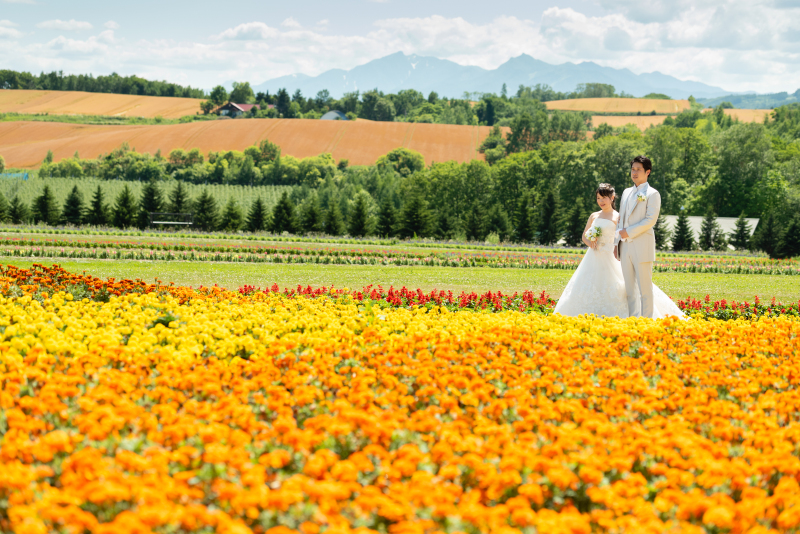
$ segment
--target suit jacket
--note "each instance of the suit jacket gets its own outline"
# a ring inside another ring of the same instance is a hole
[[[629,236],[627,240],[629,254],[633,255],[636,262],[654,262],[656,253],[654,227],[660,213],[661,201],[660,193],[648,183],[642,192],[646,196],[644,201],[637,200],[636,186],[625,189],[622,196],[619,221],[616,230],[626,229]],[[621,260],[621,249],[618,249],[618,256]]]

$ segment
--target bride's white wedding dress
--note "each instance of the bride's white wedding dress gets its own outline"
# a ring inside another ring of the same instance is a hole
[[[621,264],[613,255],[616,224],[610,220],[597,218],[591,226],[601,228],[601,236],[597,238],[597,249],[588,248],[583,259],[568,283],[557,303],[554,313],[570,316],[589,314],[611,317],[617,316],[621,318],[628,317],[627,297]],[[673,301],[654,284],[653,289],[655,319],[670,316],[685,317]]]

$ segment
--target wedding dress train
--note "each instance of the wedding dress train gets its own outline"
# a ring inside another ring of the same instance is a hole
[[[627,295],[621,265],[613,254],[616,225],[613,221],[597,218],[591,226],[601,229],[601,235],[597,239],[597,249],[588,248],[584,257],[561,295],[554,312],[568,316],[575,316],[587,314],[611,317],[617,316],[621,318],[628,317]],[[654,284],[653,289],[655,319],[670,316],[685,317],[673,301]],[[636,302],[641,301],[636,294]]]

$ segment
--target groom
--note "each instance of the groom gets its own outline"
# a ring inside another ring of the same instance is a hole
[[[652,276],[652,267],[655,260],[655,237],[653,228],[659,216],[661,201],[660,193],[647,183],[652,167],[650,158],[639,155],[632,160],[630,170],[634,185],[623,192],[616,235],[618,245],[615,249],[615,257],[622,262],[622,269],[626,288],[629,316],[654,317],[654,306]],[[640,302],[637,302],[637,292],[640,296]]]

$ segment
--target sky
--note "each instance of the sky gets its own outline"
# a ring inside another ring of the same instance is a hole
[[[506,0],[502,2],[453,0],[343,0],[265,1],[239,0],[234,3],[178,0],[0,0],[0,69],[50,72],[137,75],[206,89],[230,81],[248,81],[254,85],[279,76],[301,73],[314,76],[332,68],[348,69],[399,51],[493,69],[522,52],[549,63],[592,61],[604,66],[629,69],[638,74],[657,71],[685,80],[699,81],[734,92],[793,92],[800,87],[800,0]]]

